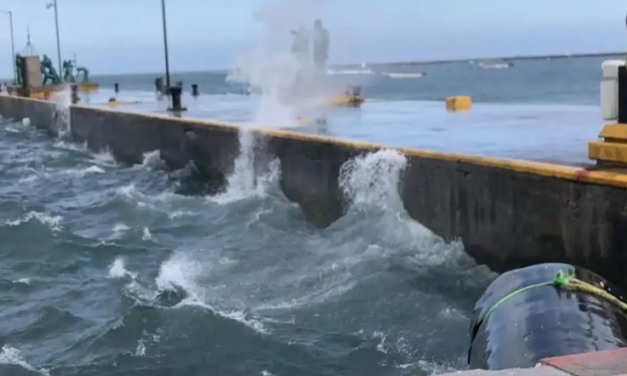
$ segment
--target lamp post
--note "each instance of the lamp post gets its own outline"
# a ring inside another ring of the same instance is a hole
[[[14,46],[14,35],[13,26],[12,11],[7,11],[1,10],[3,11],[0,11],[2,13],[8,14],[9,18],[10,25],[11,47],[12,53],[13,75],[14,83],[17,84],[17,75],[16,62],[16,58]]]
[[[165,5],[165,0],[161,0],[163,29],[164,41],[165,63],[166,75],[166,87],[167,93],[171,99],[171,107],[167,110],[177,112],[186,111],[186,107],[182,107],[181,103],[182,87],[179,85],[171,88],[169,65],[168,41],[167,34],[166,10]]]
[[[167,32],[166,11],[165,4],[165,0],[161,0],[162,14],[163,31],[164,41],[165,61],[166,79],[166,91],[169,95],[170,91],[170,83],[169,62],[168,43]]]
[[[57,0],[53,0],[53,2],[47,4],[46,7],[48,9],[54,7],[55,19],[56,34],[57,44],[57,49],[58,65],[59,73],[60,75],[62,71],[61,56],[60,40],[59,33],[58,12]]]

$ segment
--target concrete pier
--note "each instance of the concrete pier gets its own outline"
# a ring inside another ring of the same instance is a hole
[[[366,101],[359,109],[349,108],[328,108],[325,114],[327,125],[283,124],[256,116],[262,105],[257,97],[237,95],[204,95],[184,103],[188,110],[180,115],[184,118],[226,122],[249,128],[251,123],[261,123],[287,130],[353,140],[380,143],[391,146],[416,148],[485,156],[520,159],[580,166],[594,164],[589,161],[586,145],[598,135],[600,128],[600,112],[598,107],[583,105],[555,105],[475,103],[471,111],[463,113],[446,113],[442,102],[417,101]],[[120,102],[116,109],[141,113],[167,114],[168,101],[156,99],[154,93],[125,91],[116,97]],[[81,103],[102,107],[111,107],[105,102],[116,94],[111,90],[82,96]]]
[[[452,373],[448,373],[440,376],[451,376],[455,375],[460,376],[623,376],[627,375],[627,349],[620,349],[618,350],[612,350],[558,357],[545,359],[541,360],[540,364],[534,368],[493,371],[479,370],[460,371]]]
[[[408,148],[395,148],[409,160],[398,189],[409,215],[445,239],[461,239],[468,254],[497,271],[544,262],[561,261],[586,267],[624,287],[626,283],[622,277],[627,271],[627,175],[563,165],[476,156]],[[162,158],[171,168],[180,168],[193,160],[200,172],[213,182],[216,190],[223,187],[239,152],[239,127],[219,122],[122,111],[118,109],[73,105],[68,109],[72,136],[76,142],[85,142],[93,150],[109,149],[120,162],[141,163],[144,153],[159,150]],[[286,197],[299,205],[307,219],[319,226],[327,226],[343,215],[346,205],[339,183],[340,169],[344,163],[360,155],[382,149],[382,145],[344,140],[294,131],[258,128],[251,131],[257,140],[255,151],[256,169],[263,170],[271,159],[279,159],[281,166],[280,185]],[[30,118],[32,124],[54,132],[58,127],[59,110],[50,102],[6,96],[0,98],[0,115],[14,119]]]

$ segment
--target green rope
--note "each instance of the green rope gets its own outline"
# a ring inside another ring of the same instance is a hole
[[[545,282],[534,284],[527,286],[521,288],[510,293],[502,298],[498,301],[491,307],[477,326],[477,330],[481,328],[484,323],[486,322],[490,315],[496,308],[504,303],[504,302],[517,295],[532,289],[545,286],[564,287],[568,286],[570,282],[574,275],[574,269],[569,269],[565,275],[561,270],[557,272],[553,280]]]

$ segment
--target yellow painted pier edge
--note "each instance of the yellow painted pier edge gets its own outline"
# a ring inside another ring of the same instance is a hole
[[[588,155],[589,159],[595,160],[599,166],[627,167],[627,124],[607,124],[602,129],[599,135],[600,140],[590,141],[588,145]]]
[[[547,163],[512,159],[488,157],[404,147],[391,147],[381,144],[343,139],[338,138],[279,129],[269,127],[259,126],[250,129],[261,135],[288,138],[312,142],[319,142],[338,145],[358,150],[371,151],[386,149],[392,149],[397,150],[405,155],[451,162],[459,162],[517,172],[587,183],[627,188],[627,174],[608,171],[592,171],[577,167]],[[180,118],[165,114],[152,114],[89,106],[72,105],[76,107],[81,107],[99,111],[109,111],[150,118],[173,120],[175,124],[184,125],[199,125],[209,127],[216,127],[236,131],[242,128],[235,125],[224,122],[191,118]]]

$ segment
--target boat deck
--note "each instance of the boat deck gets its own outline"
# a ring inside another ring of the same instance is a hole
[[[580,166],[589,166],[593,163],[587,159],[587,142],[596,138],[602,126],[599,108],[594,106],[562,105],[475,104],[470,112],[450,113],[445,111],[444,103],[411,101],[367,102],[359,108],[329,108],[325,114],[315,113],[312,117],[324,116],[328,120],[326,125],[300,126],[289,120],[294,118],[286,109],[261,103],[257,97],[238,95],[207,95],[194,98],[187,94],[183,98],[183,104],[189,109],[181,116],[234,123],[241,126],[260,125],[328,135],[343,138],[380,143],[391,146],[412,147],[477,155],[539,161]],[[166,99],[159,100],[153,92],[121,92],[117,97],[121,104],[115,108],[131,111],[154,113],[167,113],[168,104]],[[82,94],[84,104],[106,106],[107,99],[116,95],[102,90],[98,93]]]

